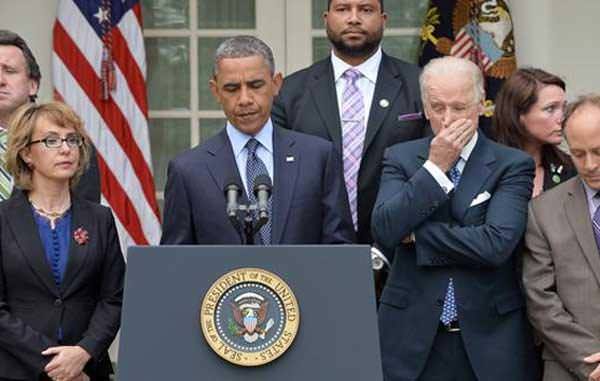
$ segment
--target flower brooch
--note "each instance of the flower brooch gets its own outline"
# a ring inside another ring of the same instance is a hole
[[[89,235],[88,231],[84,229],[81,226],[74,231],[73,235],[73,239],[80,245],[85,245],[89,240]]]

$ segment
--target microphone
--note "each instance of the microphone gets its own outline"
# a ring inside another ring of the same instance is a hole
[[[225,182],[224,192],[227,202],[226,210],[227,216],[231,219],[237,219],[238,203],[238,199],[242,192],[241,187],[235,178],[231,178]]]
[[[254,194],[256,198],[257,202],[257,208],[259,223],[261,225],[265,224],[269,218],[268,201],[272,191],[272,184],[271,180],[269,176],[264,174],[256,177],[254,181]]]

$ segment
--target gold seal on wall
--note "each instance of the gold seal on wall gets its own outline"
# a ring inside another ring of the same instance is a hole
[[[203,335],[210,347],[222,358],[234,364],[242,366],[258,366],[266,364],[281,356],[292,344],[298,331],[300,319],[298,302],[289,286],[277,275],[259,268],[242,268],[228,272],[215,281],[204,296],[200,312],[200,323]]]

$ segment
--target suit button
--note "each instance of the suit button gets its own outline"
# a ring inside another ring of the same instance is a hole
[[[62,306],[63,301],[59,298],[57,298],[54,302],[54,306],[58,307]]]

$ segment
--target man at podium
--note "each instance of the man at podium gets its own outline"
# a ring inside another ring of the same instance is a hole
[[[275,73],[272,51],[262,40],[251,36],[238,36],[226,40],[218,47],[215,54],[213,78],[209,81],[210,89],[227,117],[227,124],[220,133],[196,147],[180,154],[169,163],[165,197],[163,233],[160,244],[322,244],[351,243],[354,239],[354,232],[342,175],[342,166],[334,151],[331,143],[323,139],[283,129],[272,124],[270,117],[273,98],[278,92],[282,82],[282,73]]]

